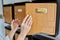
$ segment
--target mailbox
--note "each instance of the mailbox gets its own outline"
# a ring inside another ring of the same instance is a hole
[[[51,35],[55,35],[56,25],[56,16],[57,4],[55,3],[26,3],[26,14],[28,14],[32,16],[32,23],[33,21],[32,27],[29,33],[28,34],[28,35],[40,33],[45,33]]]

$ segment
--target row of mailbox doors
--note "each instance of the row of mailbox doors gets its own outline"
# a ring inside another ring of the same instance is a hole
[[[25,5],[21,5],[23,6],[14,6],[14,11],[15,15],[14,14],[13,16],[14,16],[16,17],[14,18],[19,18],[22,22],[22,20],[25,16]],[[12,17],[13,12],[12,14],[13,9],[12,11],[12,6],[7,6],[2,8],[4,8],[4,14],[5,22],[10,23],[12,21]]]

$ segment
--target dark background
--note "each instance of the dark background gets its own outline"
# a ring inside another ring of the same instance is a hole
[[[35,2],[57,2],[57,0],[32,0]]]

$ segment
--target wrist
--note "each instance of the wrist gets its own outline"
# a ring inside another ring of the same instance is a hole
[[[11,31],[8,35],[9,39],[12,40],[13,36],[14,36],[15,32],[16,31],[12,30]]]
[[[27,34],[22,32],[19,34],[24,37],[26,37]]]
[[[21,34],[19,35],[17,40],[24,40],[26,36],[27,35],[23,33],[19,33]]]

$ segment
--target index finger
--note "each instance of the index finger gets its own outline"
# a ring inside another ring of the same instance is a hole
[[[22,23],[25,23],[27,19],[29,16],[28,14],[24,19]]]

